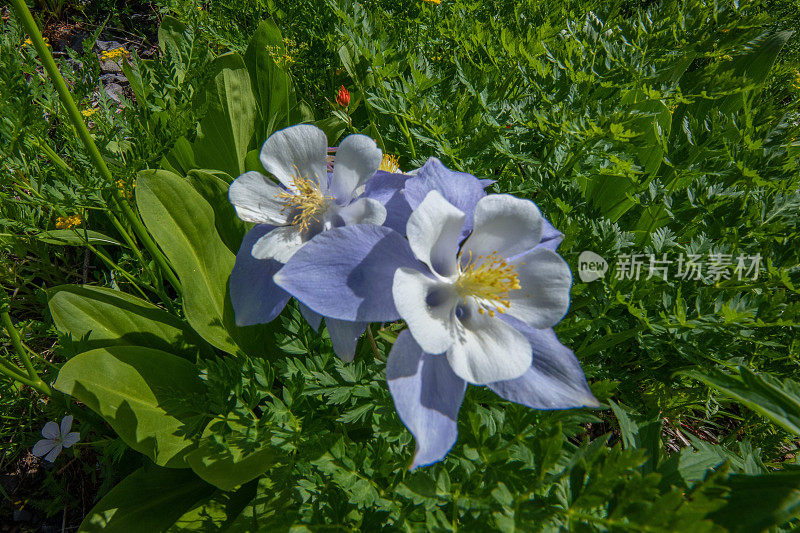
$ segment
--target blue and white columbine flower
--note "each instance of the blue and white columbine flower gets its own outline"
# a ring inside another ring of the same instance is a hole
[[[362,135],[351,135],[343,139],[337,151],[332,173],[327,172],[327,138],[320,128],[309,125],[296,125],[277,132],[264,143],[260,156],[263,167],[279,181],[279,185],[259,172],[251,171],[240,176],[230,185],[229,198],[241,220],[257,223],[243,239],[230,280],[230,293],[237,324],[243,326],[269,322],[278,316],[291,296],[274,284],[272,275],[314,236],[330,229],[353,224],[382,224],[386,217],[386,209],[380,202],[360,195],[368,179],[374,175],[380,165],[382,154],[372,138]],[[364,322],[342,321],[329,318],[326,322],[336,353],[346,360],[352,359],[358,338],[367,326]],[[301,311],[315,330],[323,317],[301,305]]]
[[[68,448],[72,446],[80,440],[80,434],[77,432],[70,432],[73,419],[72,415],[67,415],[61,421],[60,426],[54,422],[50,421],[46,423],[41,432],[44,439],[37,441],[33,447],[32,452],[35,456],[40,457],[44,456],[45,460],[50,462],[54,462],[55,458],[59,455],[63,448]]]
[[[361,223],[382,224],[386,217],[386,210],[379,202],[370,198],[356,198],[356,193],[378,169],[383,155],[374,140],[364,135],[350,135],[343,140],[337,151],[333,171],[330,176],[326,170],[327,140],[324,132],[315,126],[300,124],[277,132],[268,138],[262,148],[260,158],[265,169],[277,178],[279,185],[260,173],[253,170],[240,176],[230,185],[229,197],[239,216],[244,221],[270,225],[274,228],[256,241],[250,252],[256,259],[273,259],[284,263],[313,236],[332,227]]]
[[[575,355],[560,343],[551,329],[568,311],[571,274],[564,260],[554,251],[562,237],[542,216],[534,203],[507,195],[487,195],[476,202],[468,238],[464,239],[467,216],[435,190],[428,193],[407,220],[407,241],[390,228],[360,225],[337,229],[320,236],[296,255],[276,274],[274,281],[317,312],[345,320],[386,321],[403,318],[410,328],[400,334],[387,360],[387,379],[398,413],[418,443],[412,468],[441,460],[457,440],[457,414],[468,383],[488,386],[503,398],[538,409],[558,409],[597,405]]]

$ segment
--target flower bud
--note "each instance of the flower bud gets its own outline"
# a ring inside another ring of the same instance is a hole
[[[350,94],[348,90],[342,84],[337,95],[336,101],[340,106],[345,107],[349,106],[350,100]]]

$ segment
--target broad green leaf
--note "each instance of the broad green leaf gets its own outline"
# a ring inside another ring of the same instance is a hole
[[[87,243],[94,245],[123,245],[120,242],[97,231],[75,228],[77,229],[68,229],[44,231],[35,235],[36,238],[48,244],[61,245],[84,245]]]
[[[215,488],[201,480],[189,470],[180,470],[152,467],[139,469],[124,479],[99,501],[89,512],[80,526],[79,533],[92,533],[101,531],[105,533],[154,532],[164,531],[200,500],[206,499],[214,492]]]
[[[231,420],[215,419],[207,426],[198,448],[189,453],[185,459],[195,473],[206,481],[224,490],[228,491],[259,476],[275,463],[277,457],[276,449],[270,446],[268,438],[262,446],[252,449],[253,443],[246,435],[247,428]],[[223,447],[214,441],[219,432],[214,429],[219,425],[227,425],[230,430],[225,432],[227,445]]]
[[[172,149],[165,155],[160,164],[161,168],[180,175],[185,175],[192,169],[197,168],[192,145],[185,137],[180,137],[175,143]]]
[[[217,233],[231,252],[237,253],[243,238],[248,229],[248,225],[239,218],[235,209],[228,199],[229,183],[219,177],[204,170],[195,170],[188,172],[187,179],[196,190],[210,204],[214,212],[214,220]]]
[[[144,300],[123,292],[101,287],[66,285],[48,289],[49,300],[48,305],[55,324],[60,332],[70,335],[85,350],[117,345],[142,346],[161,350],[194,360],[200,351],[209,351],[207,344],[184,322]]]
[[[217,58],[213,66],[218,72],[206,89],[205,98],[208,106],[206,114],[199,124],[198,135],[193,147],[196,163],[202,168],[221,170],[232,176],[238,176],[244,172],[244,162],[255,127],[255,120],[257,112],[249,75],[242,59],[238,54],[228,54]]]
[[[126,444],[150,458],[158,465],[176,468],[185,467],[184,456],[195,444],[181,435],[185,419],[192,415],[186,405],[190,398],[205,393],[195,366],[184,359],[159,350],[136,346],[110,346],[82,353],[74,357],[62,366],[55,384],[56,389],[82,402],[106,420]]]
[[[265,20],[260,23],[247,48],[244,58],[261,119],[262,125],[259,142],[263,142],[273,132],[289,125],[288,121],[292,104],[290,96],[292,91],[289,75],[279,64],[287,54],[280,30],[272,20]]]
[[[175,269],[183,290],[183,307],[188,322],[201,337],[217,348],[232,354],[242,350],[251,355],[270,356],[274,345],[272,329],[270,325],[259,325],[240,328],[236,326],[228,288],[228,280],[236,258],[218,234],[214,209],[188,181],[172,173],[161,170],[141,172],[137,180],[136,195],[138,207],[145,224]],[[217,209],[225,210],[221,203]]]
[[[231,353],[237,353],[237,346],[225,326],[233,327],[233,316],[226,315],[227,281],[234,264],[234,255],[225,245],[217,233],[213,208],[185,179],[166,171],[144,171],[137,177],[136,198],[140,213],[147,227],[172,264],[182,285],[184,310],[189,324],[207,341],[218,348]]]
[[[783,524],[794,518],[800,517],[800,472],[792,471],[753,476],[747,475],[732,475],[721,484],[730,490],[726,505],[709,516],[714,522],[723,526],[730,532],[749,532],[764,531],[769,528]]]

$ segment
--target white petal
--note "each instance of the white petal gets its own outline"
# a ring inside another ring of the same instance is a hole
[[[425,263],[435,272],[442,276],[452,276],[457,272],[456,263],[460,234],[465,218],[465,214],[451,204],[437,191],[431,191],[412,213],[409,218],[406,230],[408,241],[417,258]]]
[[[452,330],[455,317],[454,313],[457,296],[452,286],[448,283],[434,280],[419,271],[406,267],[397,269],[394,275],[392,290],[395,306],[399,314],[406,322],[412,335],[423,351],[432,354],[440,354],[447,350],[453,343]]]
[[[496,317],[491,317],[487,314],[479,314],[475,305],[460,305],[454,344],[447,352],[447,357],[455,374],[472,384],[483,384],[516,378],[524,374],[531,365],[532,359],[532,350],[529,342],[521,333]]]
[[[366,224],[382,225],[386,218],[387,211],[385,207],[377,200],[370,198],[361,198],[335,211],[334,218],[338,219],[334,225],[338,226],[343,225]]]
[[[539,242],[542,234],[543,220],[538,208],[533,202],[502,194],[492,194],[479,200],[475,209],[473,232],[463,245],[462,261],[466,261],[472,251],[472,257],[487,256],[497,251],[502,258],[509,258],[528,251],[535,247]]]
[[[61,443],[64,448],[68,448],[72,446],[80,440],[80,436],[79,432],[70,432],[65,435]]]
[[[378,169],[382,158],[382,152],[377,146],[374,140],[367,136],[359,134],[346,136],[340,144],[336,153],[333,173],[330,186],[330,192],[340,203],[345,203],[354,197],[354,193],[357,188],[365,184],[368,179],[373,176]]]
[[[284,207],[284,200],[277,196],[286,191],[258,172],[253,171],[240,175],[229,187],[229,200],[235,206],[238,217],[247,222],[265,223],[276,225],[283,225],[287,223],[287,213]]]
[[[45,424],[42,430],[42,436],[48,439],[57,439],[60,437],[59,426],[54,422],[50,421]]]
[[[45,457],[45,461],[46,460],[53,463],[57,456],[61,453],[62,449],[62,445],[61,444],[57,444]]]
[[[44,456],[52,450],[57,444],[54,440],[48,439],[44,439],[36,442],[33,447],[32,452],[34,456],[40,457]]]
[[[310,179],[319,186],[324,192],[327,187],[326,159],[327,155],[327,139],[323,131],[315,126],[306,124],[300,124],[283,129],[270,136],[263,145],[260,156],[262,165],[283,184],[292,191],[296,190],[294,186],[295,177]]]
[[[306,240],[306,236],[302,230],[297,226],[287,226],[274,229],[259,239],[254,245],[251,253],[254,258],[259,259],[274,259],[282,263],[286,262],[302,247]]]
[[[62,437],[66,435],[70,432],[73,420],[73,415],[66,415],[62,420],[60,424],[60,436]]]
[[[539,247],[513,261],[518,275],[521,289],[509,291],[510,306],[507,313],[534,328],[539,329],[549,328],[559,322],[564,316],[569,308],[572,277],[569,266],[558,254],[544,247]]]

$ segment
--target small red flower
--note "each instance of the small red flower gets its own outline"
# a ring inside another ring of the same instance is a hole
[[[350,94],[348,90],[342,84],[337,95],[336,101],[340,106],[345,107],[349,106],[350,100]]]

